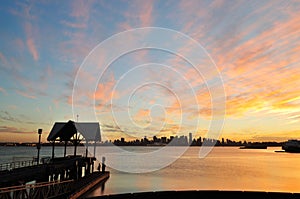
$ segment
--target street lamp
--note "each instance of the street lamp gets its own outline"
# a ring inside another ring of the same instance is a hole
[[[39,141],[37,145],[38,152],[37,157],[37,165],[39,165],[39,158],[41,146],[41,139],[42,129],[38,129],[39,139]]]

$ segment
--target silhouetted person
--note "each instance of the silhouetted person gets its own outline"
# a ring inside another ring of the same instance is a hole
[[[99,162],[97,169],[100,173],[100,170],[101,166]]]
[[[105,157],[102,157],[102,173],[106,172],[105,171],[105,166],[106,168],[105,161]]]

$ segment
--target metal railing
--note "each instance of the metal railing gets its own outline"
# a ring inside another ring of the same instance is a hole
[[[65,195],[70,193],[74,181],[72,180],[68,180],[64,181],[56,181],[46,182],[16,186],[15,186],[0,188],[0,199],[24,199],[33,198],[31,199],[46,198],[48,199],[53,198],[57,198],[62,197],[63,199]]]
[[[7,163],[4,163],[0,164],[0,171],[2,171],[13,170],[13,169],[25,167],[37,165],[37,158],[33,156],[31,160],[25,160],[15,161]],[[49,157],[41,157],[40,160],[39,164],[45,164],[49,163],[51,158]]]
[[[0,171],[12,170],[18,168],[30,166],[37,165],[37,160],[33,159],[31,160],[15,161],[16,162],[4,163],[0,164]]]

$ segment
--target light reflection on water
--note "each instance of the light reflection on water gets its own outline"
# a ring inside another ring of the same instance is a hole
[[[237,190],[270,191],[300,192],[300,153],[295,154],[291,153],[277,153],[274,151],[282,149],[279,147],[268,147],[268,149],[240,149],[237,147],[214,147],[213,151],[204,158],[198,158],[199,151],[199,147],[190,147],[185,154],[168,166],[155,172],[135,174],[121,172],[108,167],[106,168],[111,172],[110,177],[105,184],[104,190],[102,190],[100,185],[87,196],[93,196],[122,193],[142,192],[147,191],[178,190]],[[0,147],[0,163],[4,163],[19,159],[31,158],[37,154],[36,147]],[[147,152],[160,149],[153,147],[126,147],[128,151]],[[41,152],[41,157],[51,156],[51,147],[42,147]],[[55,152],[56,156],[63,156],[63,147],[56,147]],[[84,155],[85,151],[84,147],[79,147],[78,154]],[[67,154],[73,155],[73,147],[68,147]],[[99,147],[96,152],[108,150],[108,147]],[[136,163],[147,168],[143,161]],[[107,158],[107,165],[111,160]],[[119,161],[118,164],[124,164],[124,162]]]
[[[100,187],[91,192],[88,196],[94,196],[121,193],[126,193],[150,191],[175,190],[233,190],[266,191],[275,191],[300,192],[300,154],[280,153],[274,152],[281,147],[268,147],[268,149],[240,149],[237,147],[215,147],[211,153],[206,158],[198,159],[199,147],[190,147],[183,156],[170,165],[160,170],[154,172],[137,174],[126,173],[117,171],[111,168],[107,168],[112,172],[106,184],[103,192]],[[147,150],[146,147],[141,150]],[[143,162],[138,163],[143,165]]]

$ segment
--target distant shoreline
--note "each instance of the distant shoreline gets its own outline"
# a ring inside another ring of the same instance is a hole
[[[148,145],[133,145],[127,144],[121,145],[123,144],[105,143],[96,143],[95,147],[96,146],[104,146],[102,147],[116,146],[125,147],[123,146],[140,147],[155,147],[174,146],[176,147],[181,146],[198,147],[202,146],[206,146],[225,147],[237,147],[244,146],[244,144],[239,143],[233,144],[229,144],[201,145],[173,145],[169,144],[161,145],[156,145],[152,144]],[[2,142],[1,144],[0,142],[0,146],[13,147],[25,146],[28,147],[37,147],[37,143],[16,143],[10,142],[6,143]],[[265,144],[266,146],[271,147],[282,146],[283,142],[260,142],[261,144]],[[51,147],[53,146],[52,143],[41,143],[41,146],[47,146]],[[64,147],[64,143],[55,143],[55,146],[59,146]],[[66,147],[73,147],[74,145],[70,143],[66,145],[68,146]],[[79,146],[85,146],[85,144],[81,143],[80,142]],[[89,144],[89,148],[90,147],[94,146],[94,144]]]

